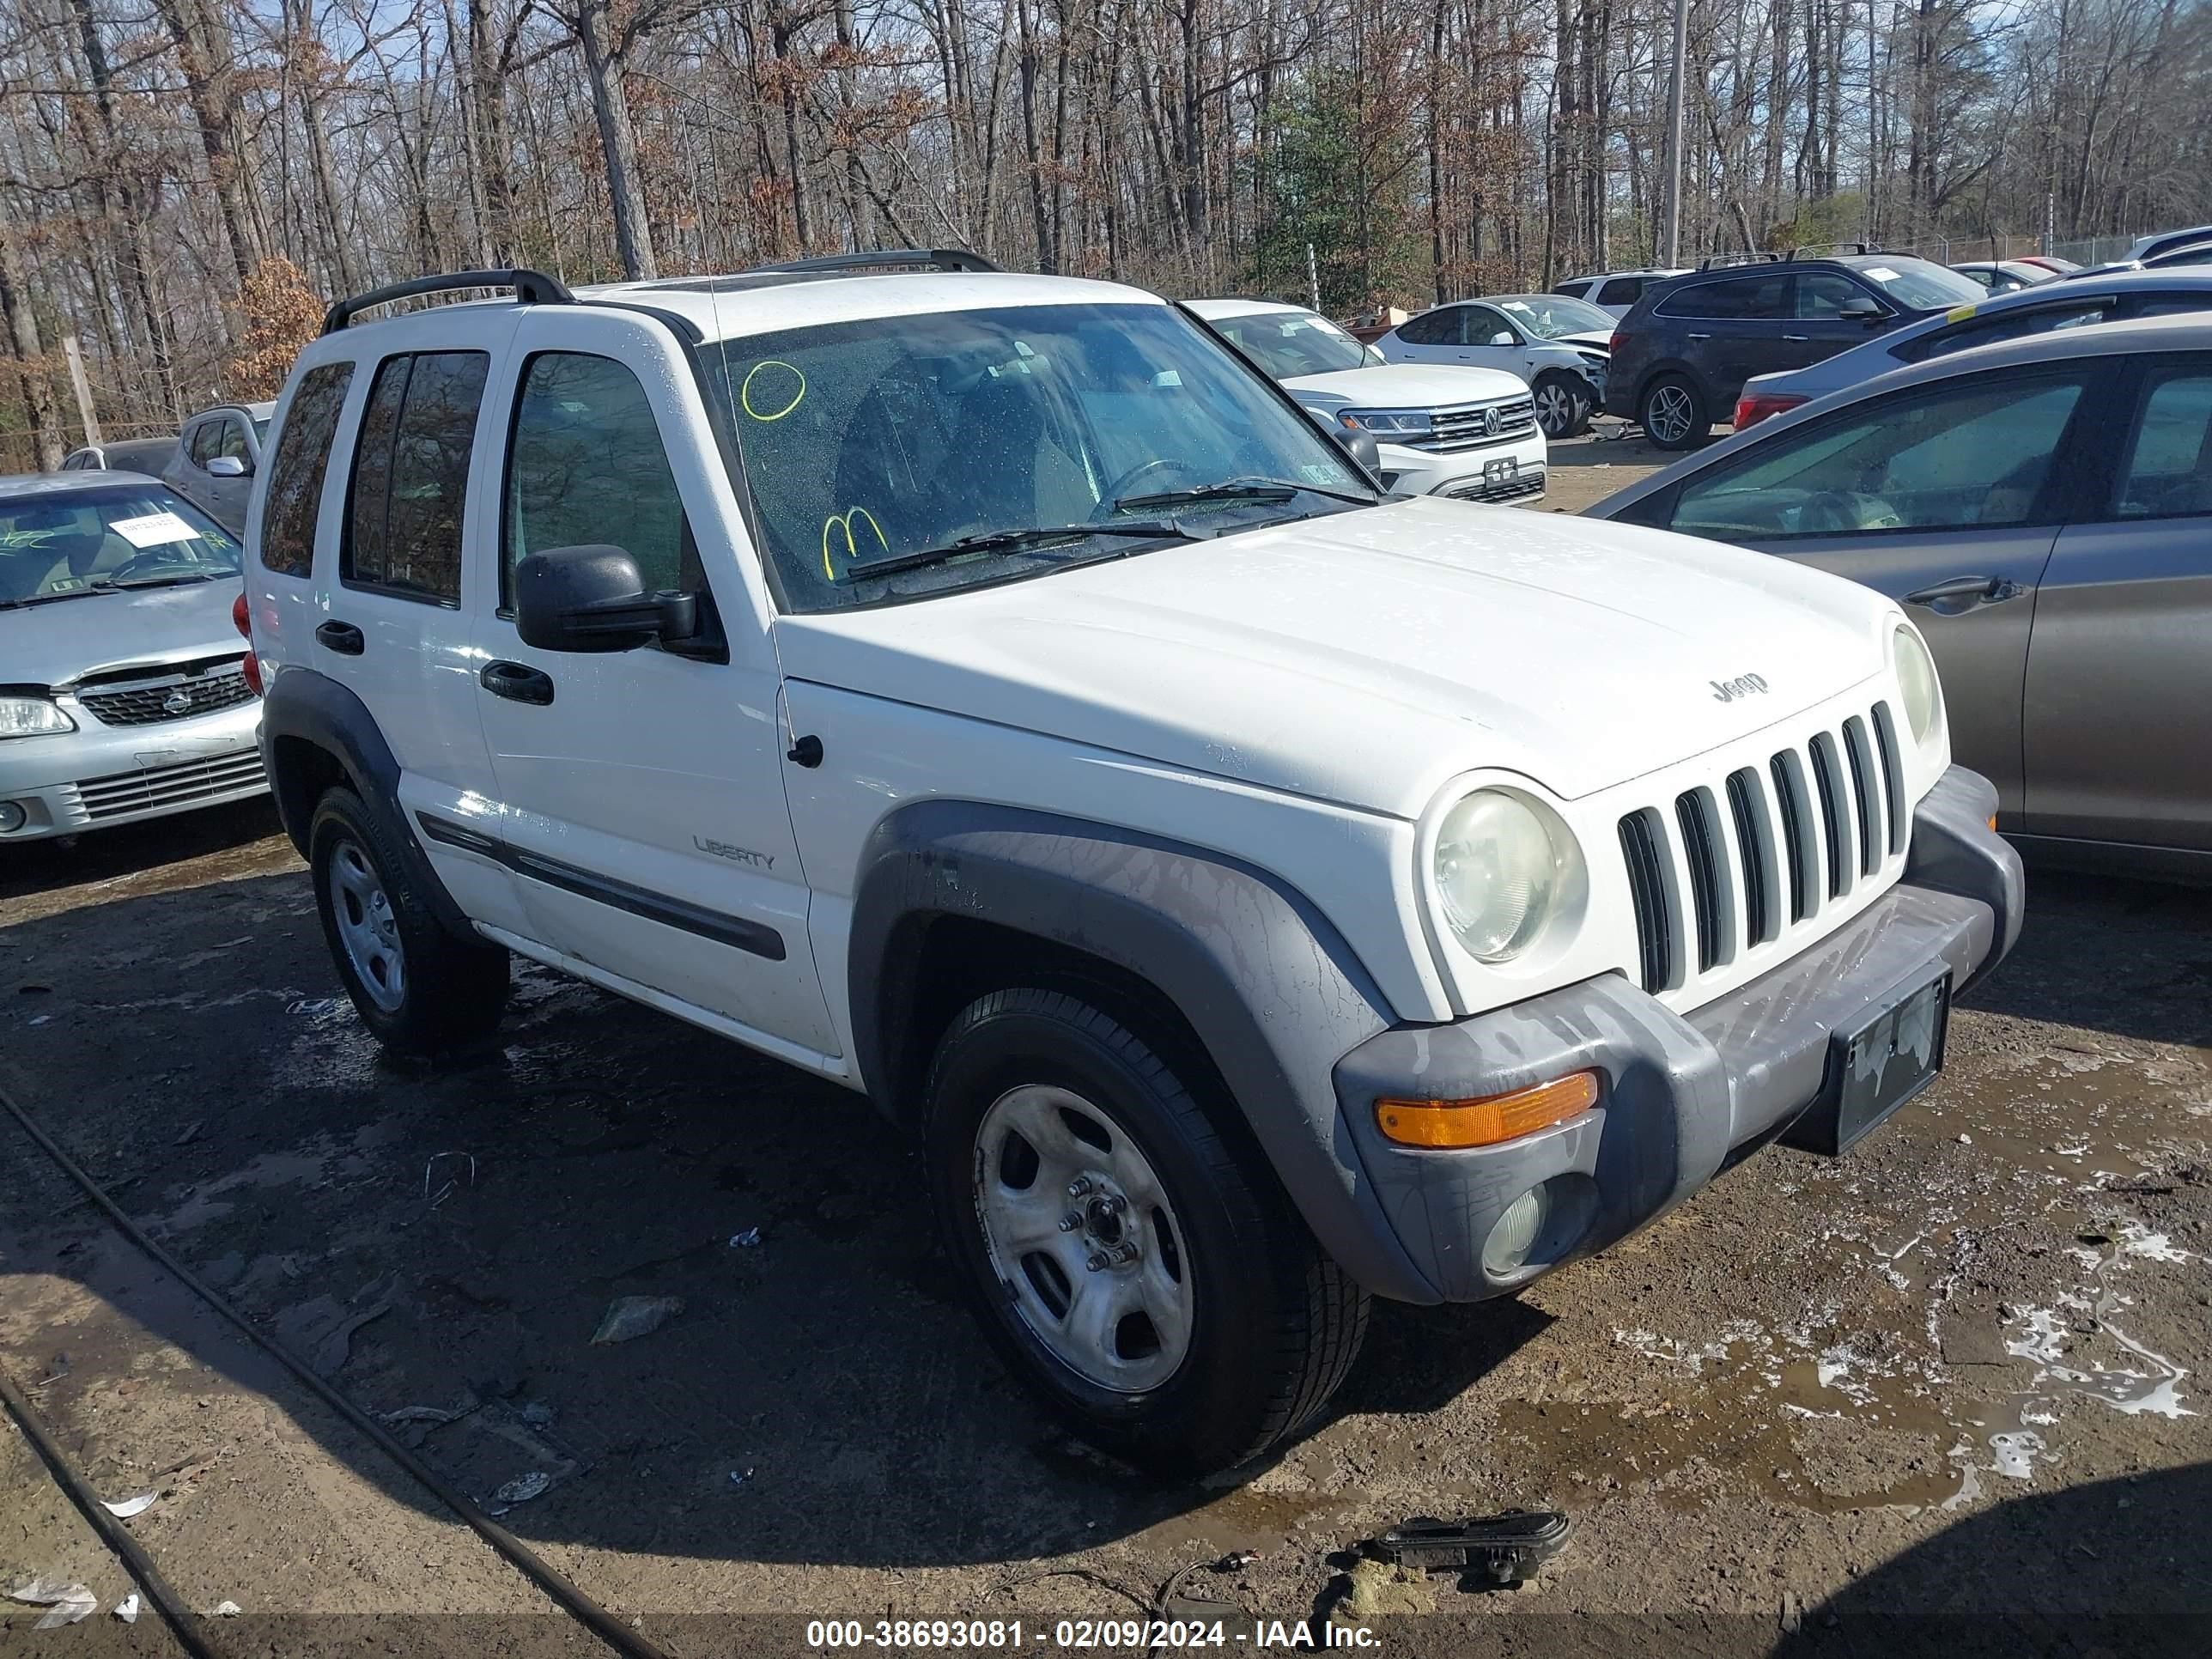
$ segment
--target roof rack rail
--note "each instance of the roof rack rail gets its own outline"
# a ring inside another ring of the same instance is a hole
[[[1780,262],[1784,257],[1782,253],[1772,252],[1747,251],[1736,252],[1716,254],[1701,260],[1698,268],[1700,271],[1743,264]]]
[[[997,272],[1002,268],[992,261],[969,250],[955,248],[921,249],[905,248],[851,252],[803,258],[750,268],[751,272],[798,273],[916,267],[951,271]]]
[[[1841,241],[1830,243],[1804,245],[1792,248],[1787,257],[1791,259],[1844,256],[1862,256],[1891,252],[1876,244],[1863,241]]]
[[[574,296],[560,280],[526,267],[494,270],[477,270],[427,276],[392,283],[336,301],[327,309],[320,333],[325,336],[342,330],[359,313],[384,304],[429,293],[493,288],[513,288],[519,303],[574,303]]]

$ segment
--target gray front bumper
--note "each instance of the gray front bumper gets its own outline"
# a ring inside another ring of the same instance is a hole
[[[1507,1292],[1565,1260],[1604,1248],[1698,1191],[1731,1159],[1778,1135],[1824,1091],[1831,1034],[1849,1027],[1913,975],[1947,965],[1954,994],[2000,961],[2018,935],[2024,884],[2018,856],[1987,826],[1997,798],[1985,780],[1954,767],[1918,807],[1906,870],[1898,884],[1835,934],[1754,981],[1685,1016],[1669,1011],[1619,975],[1609,975],[1448,1025],[1392,1028],[1361,1043],[1340,1061],[1334,1074],[1340,1113],[1380,1206],[1406,1255],[1443,1300],[1473,1301]],[[1378,1097],[1463,1098],[1504,1093],[1587,1068],[1601,1075],[1600,1103],[1571,1122],[1498,1146],[1449,1152],[1407,1150],[1384,1139],[1374,1121]],[[1526,1267],[1497,1279],[1480,1266],[1482,1245],[1505,1206],[1544,1181],[1554,1182],[1554,1219]]]

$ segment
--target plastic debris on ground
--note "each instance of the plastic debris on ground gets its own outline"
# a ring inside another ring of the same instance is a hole
[[[159,1491],[149,1491],[119,1502],[103,1501],[102,1506],[118,1519],[130,1519],[143,1512],[157,1502],[160,1495]]]
[[[326,998],[297,1000],[288,1005],[286,1012],[289,1015],[313,1018],[324,1017],[350,1007],[349,999],[343,997],[325,997]]]
[[[731,1249],[755,1249],[762,1243],[762,1231],[757,1224],[732,1236],[729,1242]]]
[[[234,1618],[240,1616],[242,1610],[236,1602],[225,1599],[210,1610],[210,1617]]]
[[[681,1297],[625,1296],[614,1300],[590,1340],[594,1346],[625,1342],[650,1334],[684,1310],[685,1302]]]
[[[550,1477],[542,1471],[532,1471],[504,1484],[491,1495],[488,1512],[495,1516],[505,1513],[514,1507],[541,1497],[552,1485]]]
[[[9,1598],[21,1604],[47,1607],[48,1611],[33,1626],[34,1631],[48,1631],[81,1621],[97,1609],[98,1599],[84,1584],[40,1577],[19,1583],[8,1591]]]
[[[1420,1572],[1457,1571],[1463,1574],[1462,1589],[1473,1589],[1517,1584],[1531,1577],[1564,1546],[1572,1530],[1571,1521],[1561,1512],[1516,1510],[1450,1522],[1417,1516],[1360,1545],[1362,1553],[1389,1565]]]
[[[730,1479],[733,1486],[742,1486],[751,1479],[755,1472],[754,1468],[749,1467],[740,1470],[731,1471]]]
[[[132,1592],[123,1599],[112,1610],[114,1616],[126,1624],[135,1624],[140,1611],[140,1598],[137,1593]]]

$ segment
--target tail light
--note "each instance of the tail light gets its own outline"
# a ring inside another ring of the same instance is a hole
[[[232,619],[240,635],[252,644],[250,605],[242,589],[234,600],[232,609]],[[241,673],[250,689],[257,697],[264,693],[263,679],[257,656],[250,648],[241,660]]]
[[[1747,391],[1739,398],[1734,412],[1733,424],[1735,431],[1741,432],[1757,422],[1803,404],[1808,400],[1805,396],[1782,392],[1757,392]]]
[[[1608,343],[1608,353],[1617,356],[1622,349],[1626,337],[1625,331],[1615,330],[1611,335]]]

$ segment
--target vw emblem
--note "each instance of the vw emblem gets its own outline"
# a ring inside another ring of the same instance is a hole
[[[1500,411],[1494,406],[1485,410],[1483,418],[1483,428],[1485,435],[1493,437],[1498,434],[1502,425]]]
[[[182,715],[191,711],[194,701],[187,690],[180,686],[173,690],[162,702],[161,708],[165,714],[173,716]]]

